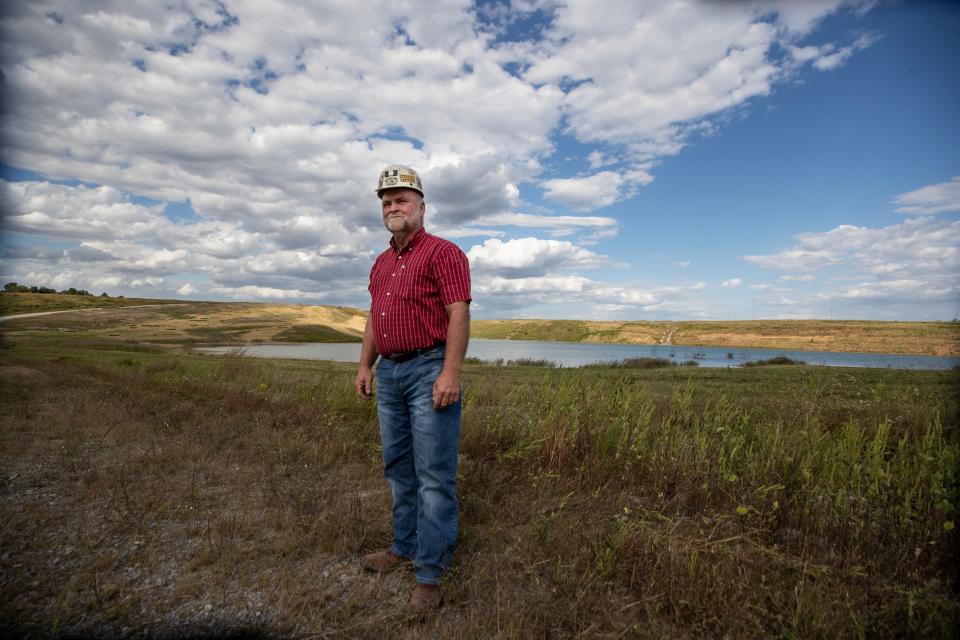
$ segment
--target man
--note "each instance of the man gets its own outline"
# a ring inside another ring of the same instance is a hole
[[[470,276],[467,258],[455,244],[427,233],[423,227],[425,205],[421,179],[411,167],[393,164],[380,173],[377,189],[385,227],[392,233],[389,248],[376,259],[370,274],[371,309],[366,325],[355,387],[359,397],[369,399],[373,391],[373,364],[380,358],[376,368],[377,402],[385,476],[391,488],[393,504],[393,541],[389,549],[366,555],[361,561],[368,571],[386,572],[412,559],[417,582],[408,604],[411,611],[423,613],[441,606],[440,578],[449,570],[456,541],[458,517],[455,483],[461,412],[460,373],[469,337]]]

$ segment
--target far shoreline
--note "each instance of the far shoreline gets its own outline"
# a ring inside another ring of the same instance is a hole
[[[361,340],[368,312],[361,309],[338,306],[173,300],[131,299],[0,292],[0,309],[5,337],[13,337],[20,331],[53,330],[86,332],[103,337],[167,346],[232,345],[302,342],[353,342]],[[619,321],[523,319],[499,320],[474,319],[471,323],[471,338],[607,344],[770,349],[831,352],[948,356],[960,356],[960,321],[855,320],[850,319],[662,320],[637,320]],[[54,310],[57,314],[34,315]],[[68,313],[86,310],[94,313]]]

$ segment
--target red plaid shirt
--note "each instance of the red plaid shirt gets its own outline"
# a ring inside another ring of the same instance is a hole
[[[413,235],[404,250],[398,250],[392,238],[388,249],[377,258],[371,270],[369,288],[372,297],[371,316],[376,348],[379,354],[400,353],[426,347],[446,339],[448,321],[445,306],[455,302],[471,300],[469,264],[466,256],[458,246],[451,242],[430,234],[422,228]]]

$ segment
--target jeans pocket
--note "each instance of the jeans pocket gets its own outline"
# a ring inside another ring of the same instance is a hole
[[[442,348],[437,348],[420,354],[422,358],[428,361],[443,361],[445,356],[445,350]]]

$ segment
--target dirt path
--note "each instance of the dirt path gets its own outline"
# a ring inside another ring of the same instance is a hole
[[[677,325],[670,325],[662,334],[658,340],[658,344],[669,345],[673,343],[673,339],[676,332],[678,328]]]

